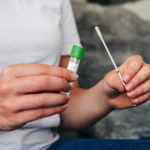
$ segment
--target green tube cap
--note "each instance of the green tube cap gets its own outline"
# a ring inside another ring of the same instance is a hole
[[[73,57],[75,57],[81,60],[82,59],[84,54],[85,48],[78,46],[74,45],[71,52],[70,56]]]

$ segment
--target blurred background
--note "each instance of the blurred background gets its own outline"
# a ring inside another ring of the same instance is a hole
[[[142,56],[145,62],[150,64],[150,0],[137,0],[139,1],[131,0],[132,1],[124,0],[72,0],[72,5],[77,25],[78,30],[82,45],[86,49],[84,57],[80,65],[78,73],[79,75],[79,81],[80,87],[87,89],[93,86],[103,79],[106,74],[114,69],[114,68],[102,44],[95,31],[95,26],[99,27],[102,33],[106,43],[109,48],[112,55],[118,67],[128,58],[133,55],[138,55]],[[150,139],[150,101],[140,106],[131,109],[121,110],[116,110],[111,113],[92,127],[81,131],[71,131],[60,129],[54,129],[59,132],[61,136],[61,139],[76,138],[89,138],[112,139]]]
[[[84,3],[82,2],[88,2],[92,3],[90,2],[97,3],[104,5],[115,4],[119,4],[129,1],[137,1],[135,0],[71,0],[73,1],[80,2]]]

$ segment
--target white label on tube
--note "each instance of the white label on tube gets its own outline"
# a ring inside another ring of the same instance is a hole
[[[79,65],[71,62],[70,61],[67,69],[72,71],[76,73],[77,73],[78,67]]]
[[[69,62],[68,67],[67,69],[76,73],[77,73],[77,72],[79,65],[71,62]],[[70,92],[60,92],[69,96],[70,94]],[[72,86],[73,84],[73,82],[68,83]]]

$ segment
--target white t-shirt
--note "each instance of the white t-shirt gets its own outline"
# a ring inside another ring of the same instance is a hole
[[[72,10],[69,0],[1,0],[0,3],[0,73],[4,67],[14,64],[29,63],[33,63],[48,64],[58,66],[61,55],[69,55],[74,44],[80,45],[80,42],[76,27]],[[59,139],[59,135],[50,129],[52,127],[58,127],[60,123],[60,118],[59,114],[35,121],[27,124],[23,127],[19,129],[10,132],[6,132],[0,131],[0,150],[44,150],[48,148],[54,142]]]

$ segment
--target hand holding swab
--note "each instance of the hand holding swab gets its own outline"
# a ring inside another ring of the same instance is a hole
[[[112,57],[106,44],[99,29],[98,27],[95,27],[95,29],[103,44],[112,62],[121,80],[124,86],[125,86],[125,84],[121,75]],[[135,104],[134,106],[136,106]]]
[[[124,86],[125,86],[125,84],[119,71],[110,53],[106,44],[105,45],[105,41],[104,41],[101,33],[98,27],[95,27],[95,29],[97,32],[97,33],[101,40],[110,58],[119,76]]]

